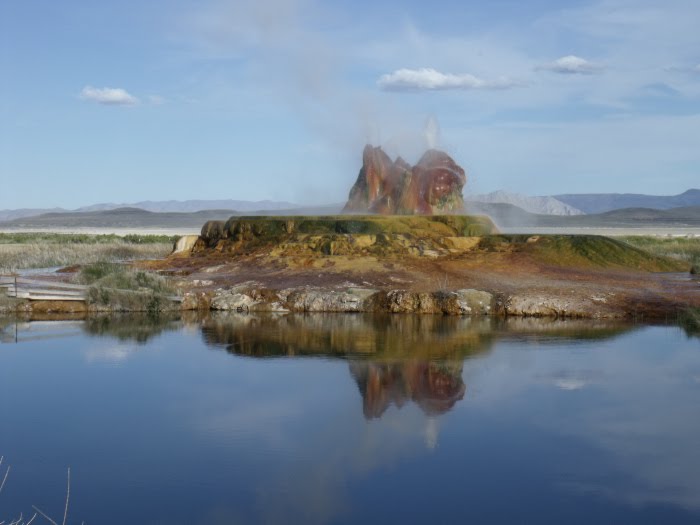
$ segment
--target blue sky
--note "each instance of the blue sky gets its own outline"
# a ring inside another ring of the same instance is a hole
[[[427,145],[425,123],[434,118],[440,125],[439,145],[468,170],[467,194],[501,189],[533,195],[572,192],[634,192],[672,194],[700,184],[700,4],[695,0],[514,1],[510,0],[423,2],[414,1],[216,0],[90,1],[8,0],[0,3],[0,208],[80,206],[97,202],[181,199],[274,199],[303,203],[342,202],[357,175],[365,142],[380,144],[389,152],[415,162]]]

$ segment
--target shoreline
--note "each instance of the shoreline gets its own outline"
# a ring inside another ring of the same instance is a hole
[[[478,318],[533,318],[611,320],[666,320],[677,317],[690,310],[700,308],[700,280],[691,276],[686,279],[676,272],[663,275],[671,283],[697,285],[694,300],[679,301],[657,298],[644,302],[618,298],[614,292],[593,291],[588,294],[557,294],[534,290],[525,290],[509,293],[470,289],[425,291],[412,291],[404,289],[385,290],[369,288],[324,289],[309,287],[278,289],[243,285],[207,290],[191,289],[183,293],[180,302],[164,301],[156,312],[138,308],[132,309],[72,301],[50,300],[13,300],[11,304],[0,304],[0,315],[65,315],[69,317],[139,313],[154,315],[193,312],[205,313],[221,311],[242,314],[264,313],[277,314],[307,314],[330,313],[437,315]]]
[[[533,317],[606,319],[669,318],[700,305],[700,280],[686,273],[697,269],[692,257],[675,259],[611,238],[612,228],[603,235],[560,235],[544,228],[534,235],[497,232],[488,218],[465,216],[388,216],[233,217],[225,221],[207,221],[199,233],[181,237],[168,257],[134,261],[121,269],[100,267],[101,276],[84,289],[80,298],[65,302],[55,295],[23,293],[24,300],[0,300],[0,310],[74,313],[211,310],[246,312],[313,313],[338,312],[363,313],[409,313],[458,316]],[[85,266],[80,262],[61,273],[32,276],[41,282],[27,285],[45,293],[50,281],[75,288],[73,273]],[[84,233],[169,232],[162,229],[90,229],[79,229]],[[697,250],[697,240],[671,241],[676,248]],[[688,235],[688,230],[671,229],[664,234]]]

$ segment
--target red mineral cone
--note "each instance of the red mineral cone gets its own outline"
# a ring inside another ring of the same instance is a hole
[[[349,199],[343,211],[347,213],[373,213],[386,215],[399,214],[419,214],[423,215],[438,214],[463,213],[464,209],[462,190],[466,180],[465,171],[446,153],[436,150],[428,150],[414,168],[399,157],[393,162],[380,147],[373,147],[367,144],[363,153],[363,165],[356,182],[350,192]]]

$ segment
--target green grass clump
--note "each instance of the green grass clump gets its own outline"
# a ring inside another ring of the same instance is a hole
[[[92,284],[110,274],[121,272],[121,265],[115,263],[104,261],[98,261],[98,262],[86,265],[81,268],[79,275],[79,279],[82,284]]]
[[[587,268],[610,268],[631,269],[654,272],[682,271],[687,268],[681,261],[652,253],[618,240],[602,236],[584,235],[543,235],[539,236],[523,235],[492,235],[483,237],[480,242],[479,249],[487,251],[510,251],[528,253],[543,263],[561,266]]]
[[[173,245],[181,236],[152,235],[128,234],[123,237],[123,241],[128,244],[164,244],[162,243]]]
[[[700,256],[693,256],[690,260],[691,264],[690,273],[694,275],[696,275],[700,274]]]
[[[687,263],[691,273],[696,274],[700,273],[700,238],[696,237],[666,237],[644,236],[632,236],[619,238],[628,244],[644,250],[655,255],[672,258]]]
[[[533,244],[536,251],[540,256],[570,265],[629,268],[646,271],[679,271],[683,270],[683,265],[661,255],[656,255],[618,240],[600,236],[544,236],[541,241]]]
[[[145,289],[165,293],[173,292],[166,278],[156,273],[136,270],[124,265],[103,261],[102,261],[82,267],[78,277],[80,283],[124,290],[143,290]]]
[[[696,336],[700,336],[700,308],[690,308],[682,312],[679,316],[679,324],[685,331],[689,335]]]
[[[90,285],[87,296],[89,304],[107,307],[115,311],[139,311],[153,313],[169,308],[173,303],[167,298],[175,292],[168,280],[164,277],[155,273],[136,270],[123,265],[103,261],[84,266],[78,276],[78,281]]]
[[[433,216],[409,216],[397,215],[393,216],[371,215],[311,216],[269,217],[231,217],[223,227],[229,238],[234,239],[243,235],[243,231],[251,233],[251,237],[273,241],[291,233],[318,235],[343,234],[402,234],[430,238],[438,236],[476,236],[489,234],[495,231],[493,223],[487,217],[455,215]]]

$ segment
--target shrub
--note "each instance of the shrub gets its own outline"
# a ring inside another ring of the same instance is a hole
[[[87,296],[89,304],[104,306],[116,311],[141,311],[155,314],[167,308],[170,302],[166,297],[174,292],[166,278],[158,274],[133,269],[119,264],[101,262],[86,266],[82,269],[79,277],[80,281],[90,285]]]
[[[110,274],[120,271],[120,264],[104,261],[98,261],[98,262],[86,265],[81,268],[79,276],[80,282],[84,284],[91,284],[101,279]]]
[[[700,336],[700,308],[688,308],[679,315],[679,323],[688,335],[696,336]]]

